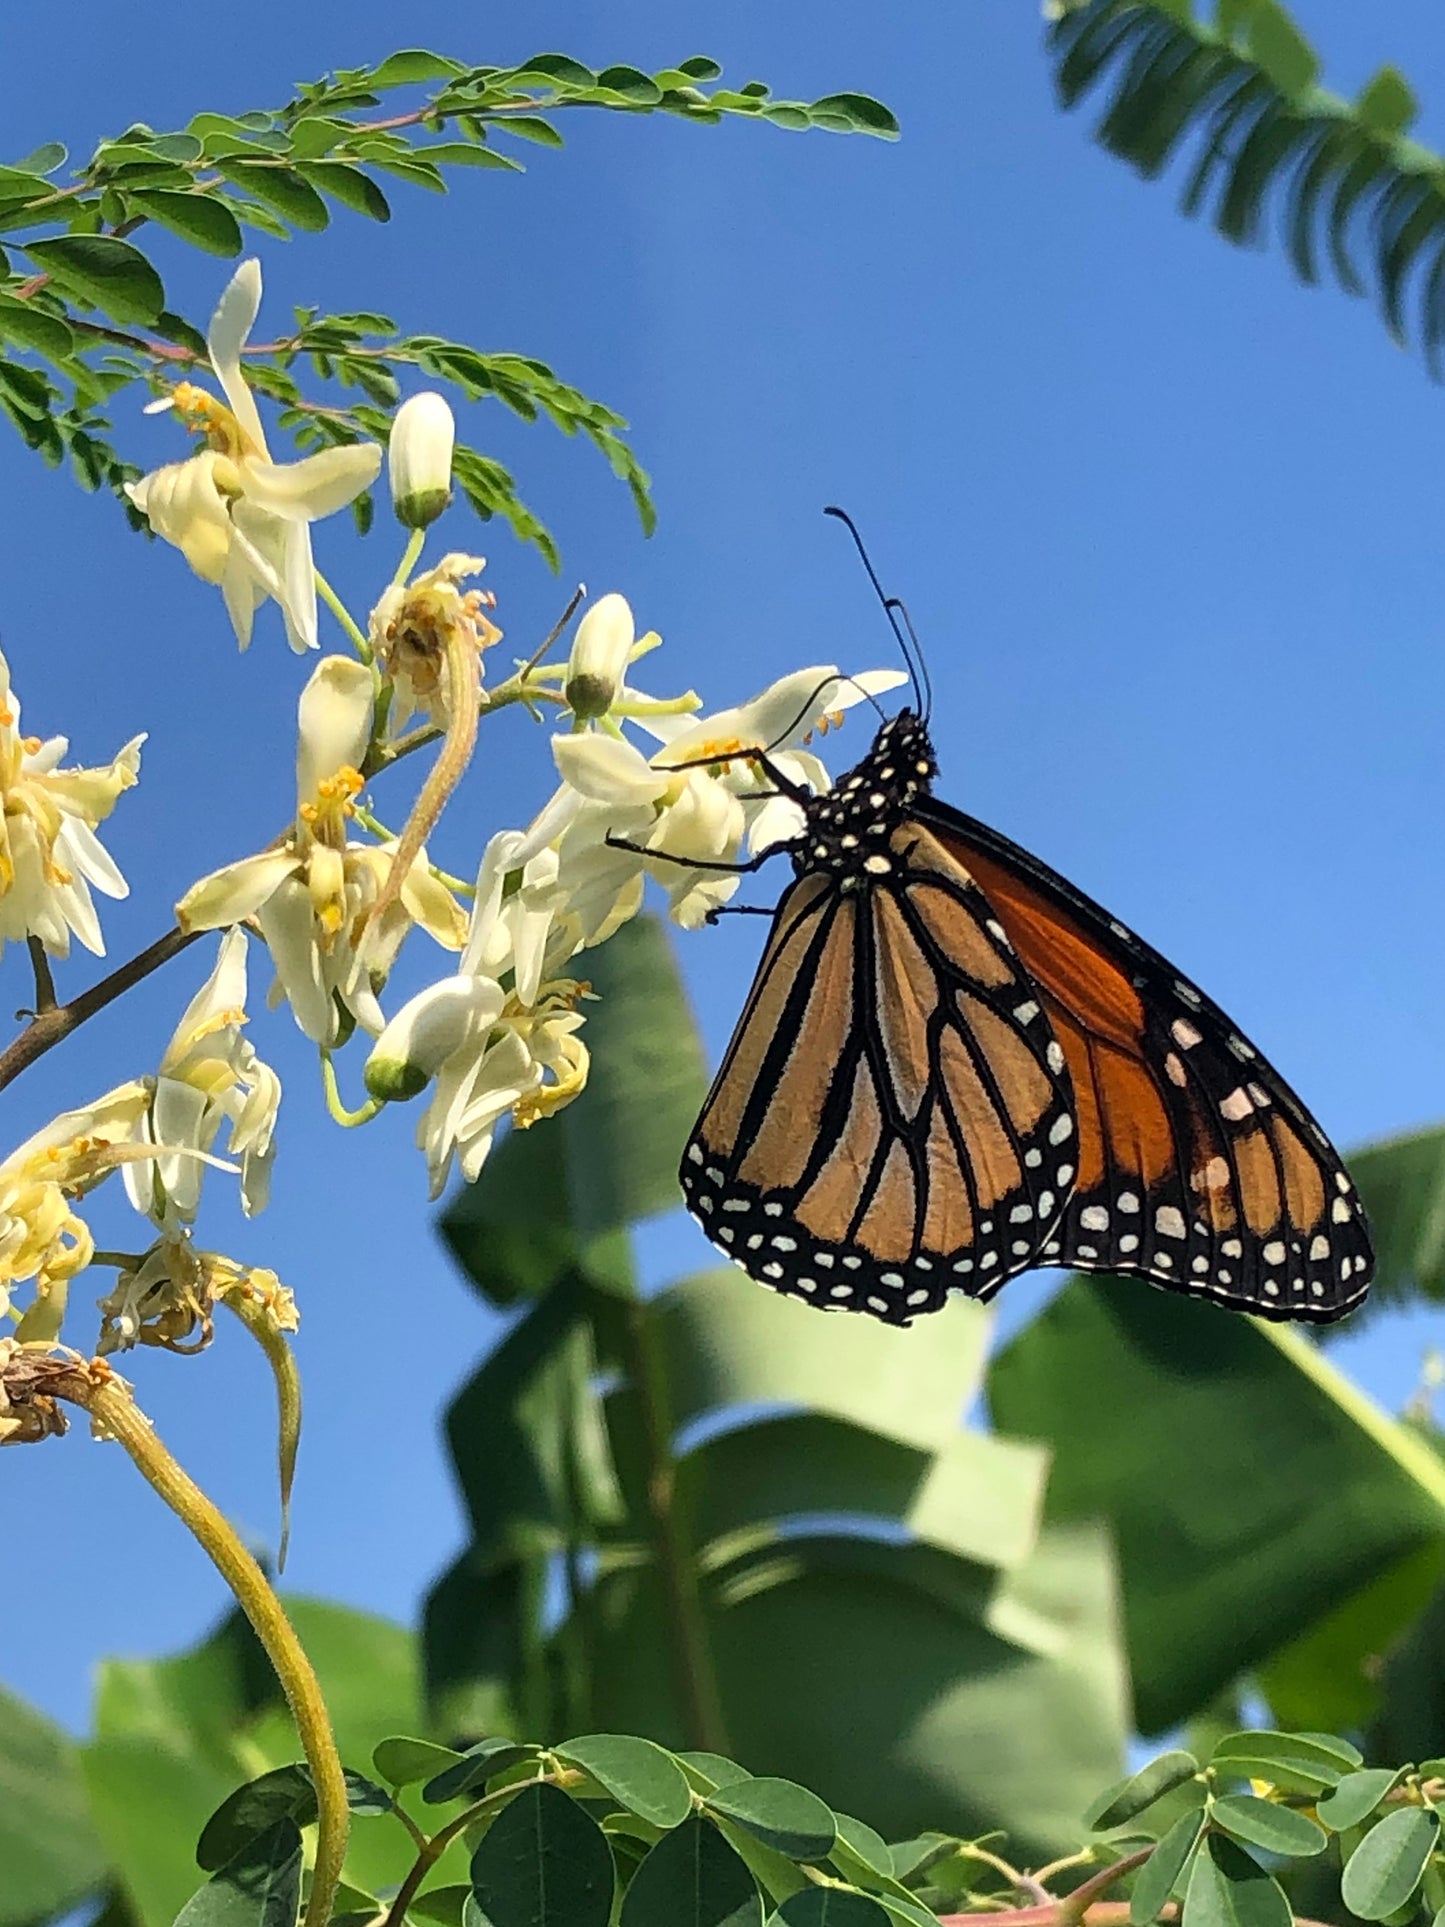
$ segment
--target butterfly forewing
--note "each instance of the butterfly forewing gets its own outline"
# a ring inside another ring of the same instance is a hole
[[[806,871],[779,907],[751,996],[684,1157],[681,1175],[689,1207],[713,1237],[754,1279],[827,1308],[864,1310],[895,1323],[940,1306],[951,1288],[984,1298],[1033,1262],[1060,1219],[1066,1197],[1051,1174],[1075,1127],[1068,1067],[1037,996],[981,892],[942,844],[901,823],[885,822],[869,848],[877,865],[860,889],[848,865]]]
[[[1351,1181],[1322,1131],[1287,1084],[1219,1009],[1150,947],[1046,866],[986,826],[929,800],[922,812],[937,834],[978,880],[1036,985],[1068,1064],[1076,1095],[1079,1127],[1074,1189],[1063,1223],[1042,1250],[1045,1263],[1144,1275],[1154,1282],[1271,1317],[1328,1322],[1363,1298],[1373,1265],[1368,1229]]]

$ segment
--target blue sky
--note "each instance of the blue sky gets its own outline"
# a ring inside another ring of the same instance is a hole
[[[886,9],[834,1],[537,3],[494,15],[444,4],[217,10],[186,40],[155,0],[114,10],[58,0],[0,22],[6,153],[62,137],[79,157],[100,134],[282,100],[294,81],[414,43],[493,63],[556,47],[590,62],[659,66],[700,50],[788,95],[860,88],[889,101],[905,127],[898,146],[742,126],[576,116],[563,154],[528,152],[529,176],[461,175],[448,201],[398,189],[389,229],[341,218],[327,235],[261,249],[273,325],[297,302],[388,311],[404,326],[537,355],[626,415],[655,483],[661,526],[650,543],[596,454],[481,406],[462,431],[509,463],[564,545],[562,583],[506,535],[454,511],[445,542],[484,550],[510,644],[523,651],[549,627],[571,581],[622,590],[669,645],[654,680],[730,703],[802,662],[887,663],[889,638],[825,502],[849,505],[928,646],[945,796],[1032,846],[1168,952],[1260,1041],[1344,1146],[1437,1120],[1444,1108],[1439,738],[1445,707],[1445,398],[1360,301],[1296,286],[1278,257],[1236,252],[1106,155],[1052,103],[1035,6]],[[284,1014],[255,1018],[253,1039],[288,1082],[273,1208],[245,1227],[216,1183],[204,1239],[280,1271],[301,1297],[307,1414],[290,1583],[406,1618],[461,1532],[435,1417],[492,1330],[437,1246],[408,1112],[344,1138],[324,1121],[310,1053]],[[134,892],[105,915],[114,959],[149,941],[190,879],[268,839],[289,813],[297,665],[268,611],[249,656],[237,656],[216,598],[171,552],[129,536],[115,511],[0,439],[0,632],[32,730],[65,733],[87,763],[149,729],[143,778],[107,834]],[[98,1655],[160,1651],[194,1638],[222,1604],[219,1583],[116,1452],[80,1437],[3,1459],[6,1544],[36,1547],[44,1586],[2,1612],[7,1682],[79,1727]],[[199,1361],[140,1354],[133,1375],[167,1442],[238,1520],[267,1538],[273,1527],[272,1417],[263,1368],[236,1331]],[[124,1077],[149,1069],[209,961],[194,951],[6,1093],[5,1142]],[[1423,0],[1368,9],[1312,0],[1298,8],[1343,92],[1392,58],[1425,97],[1424,137],[1445,140],[1445,21]],[[491,726],[435,853],[465,869],[492,828],[524,821],[551,785],[544,740],[519,717]],[[680,946],[714,1054],[744,994],[760,932],[742,919]],[[1373,1326],[1337,1354],[1392,1407],[1408,1396],[1440,1321],[1423,1315]],[[390,529],[360,545],[341,519],[319,535],[320,563],[363,611],[396,561]],[[160,245],[169,288],[197,316],[209,310],[226,267]],[[142,463],[176,457],[176,428],[123,411],[117,434]],[[705,1257],[692,1231],[670,1223],[645,1242],[659,1277]],[[25,956],[1,963],[0,1007],[27,1001]],[[95,1213],[101,1238],[133,1238],[118,1199]],[[1009,1325],[1039,1296],[1028,1282],[1010,1291]],[[62,975],[62,992],[91,978],[84,956]],[[64,47],[63,85],[35,84]]]

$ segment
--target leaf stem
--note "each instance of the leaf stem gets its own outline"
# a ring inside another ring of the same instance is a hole
[[[67,1003],[40,1011],[21,1034],[0,1054],[0,1090],[6,1086],[39,1057],[91,1017],[194,942],[201,932],[184,932],[175,927],[96,984]]]
[[[489,1808],[535,1784],[558,1784],[563,1776],[557,1773],[544,1773],[535,1777],[500,1788],[473,1803],[422,1844],[416,1861],[402,1882],[382,1922],[380,1927],[402,1927],[408,1909],[425,1877],[453,1840]]]
[[[305,1927],[325,1927],[341,1873],[349,1827],[346,1783],[319,1682],[296,1633],[259,1565],[216,1505],[178,1465],[127,1388],[99,1359],[89,1366],[79,1365],[55,1379],[51,1390],[86,1409],[105,1432],[121,1444],[149,1484],[182,1521],[217,1567],[257,1634],[280,1681],[298,1731],[316,1793],[318,1812],[316,1849]]]
[[[666,1373],[645,1304],[635,1300],[625,1308],[624,1339],[629,1373],[640,1403],[647,1456],[647,1501],[652,1518],[658,1567],[668,1601],[674,1676],[689,1747],[724,1754],[730,1751],[696,1569],[678,1506]]]

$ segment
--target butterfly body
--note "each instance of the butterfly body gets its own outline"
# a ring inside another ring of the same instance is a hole
[[[907,709],[883,724],[868,755],[829,792],[804,802],[804,831],[790,847],[796,878],[778,907],[752,992],[681,1163],[685,1201],[713,1241],[759,1282],[828,1309],[861,1310],[895,1324],[939,1307],[952,1289],[987,1299],[1011,1276],[1040,1264],[1138,1274],[1168,1288],[1270,1317],[1332,1321],[1364,1296],[1373,1263],[1364,1215],[1340,1160],[1298,1099],[1221,1012],[1151,948],[1037,859],[930,794],[937,763],[922,719]]]

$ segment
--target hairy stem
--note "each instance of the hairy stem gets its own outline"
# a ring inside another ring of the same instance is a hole
[[[315,1861],[305,1919],[306,1927],[325,1927],[341,1874],[349,1827],[346,1783],[319,1683],[296,1633],[259,1565],[216,1505],[179,1466],[123,1384],[99,1360],[88,1369],[79,1367],[54,1384],[54,1392],[82,1406],[128,1452],[141,1474],[184,1523],[217,1567],[257,1634],[278,1676],[294,1718],[316,1793],[318,1813]]]
[[[0,1055],[0,1090],[16,1078],[24,1069],[90,1018],[189,946],[201,932],[185,933],[175,927],[73,1000],[40,1011],[21,1033]]]
[[[300,1376],[294,1351],[264,1303],[252,1294],[249,1280],[243,1279],[240,1284],[220,1293],[221,1302],[235,1314],[260,1345],[271,1368],[277,1391],[278,1441],[277,1458],[281,1524],[276,1563],[278,1575],[284,1571],[289,1546],[291,1497],[294,1482],[302,1419],[302,1397]]]

